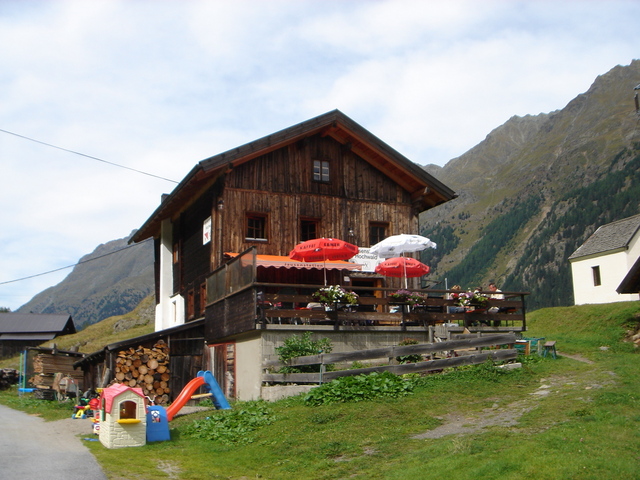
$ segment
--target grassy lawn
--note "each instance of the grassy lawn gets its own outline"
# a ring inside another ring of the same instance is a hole
[[[628,331],[637,329],[640,318],[640,302],[614,304],[546,309],[530,313],[528,335],[555,340],[562,355],[556,360],[532,355],[523,360],[523,368],[502,373],[486,365],[469,367],[416,379],[413,393],[407,397],[309,407],[300,396],[268,404],[261,402],[237,402],[231,411],[212,410],[177,417],[170,423],[172,440],[129,449],[106,449],[98,442],[86,442],[110,479],[335,479],[490,479],[637,479],[640,437],[640,384],[637,380],[640,358],[632,343],[623,341]],[[0,402],[20,410],[39,411],[46,419],[68,417],[71,406],[58,407],[56,403],[17,397],[14,393],[1,392]],[[206,418],[224,417],[217,432],[204,432],[208,438],[193,438],[194,424],[210,425]],[[452,434],[427,439],[424,435],[456,424],[460,428]]]

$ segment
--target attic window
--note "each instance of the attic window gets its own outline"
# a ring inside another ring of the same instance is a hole
[[[329,161],[313,160],[313,181],[323,182],[328,183],[330,179]]]
[[[600,266],[595,266],[593,267],[592,268],[593,280],[594,286],[600,286],[601,284]]]
[[[262,241],[267,241],[267,228],[266,215],[262,214],[249,213],[246,217],[246,236],[245,240],[249,240],[253,241],[257,240]]]

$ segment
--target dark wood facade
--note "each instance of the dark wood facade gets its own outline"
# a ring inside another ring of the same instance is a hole
[[[261,316],[260,294],[275,295],[284,284],[307,296],[324,281],[324,273],[329,284],[342,284],[346,275],[337,268],[329,271],[255,267],[225,271],[233,255],[251,250],[256,254],[286,257],[297,243],[311,238],[328,237],[341,239],[361,247],[368,247],[387,236],[402,233],[417,233],[419,213],[455,198],[453,191],[339,111],[335,110],[250,143],[199,162],[134,235],[134,243],[154,237],[156,260],[156,336],[176,324],[203,321],[203,341],[198,348],[194,343],[192,354],[204,366],[213,365],[225,391],[233,391],[236,364],[250,377],[259,377],[260,363],[255,361],[261,332],[272,325]],[[385,287],[385,278],[372,273],[352,277],[351,285],[364,288]],[[180,375],[184,384],[188,381],[193,362],[188,363]],[[381,327],[400,330],[404,324],[394,321]],[[255,389],[244,384],[245,396],[254,397]],[[296,322],[285,321],[295,331]],[[361,313],[372,307],[362,305]],[[341,320],[336,326],[350,324]]]
[[[371,236],[372,226],[376,226],[383,237],[400,233],[418,232],[418,213],[456,197],[451,190],[340,112],[334,111],[199,163],[134,236],[136,242],[154,236],[157,240],[161,234],[160,222],[169,220],[172,226],[173,294],[185,298],[185,321],[200,318],[204,313],[206,276],[226,261],[225,252],[240,253],[254,246],[260,254],[286,256],[294,246],[305,239],[305,227],[311,226],[316,238],[323,237],[339,238],[366,248],[380,239]],[[252,238],[250,221],[261,224],[261,238]],[[211,242],[203,243],[203,226],[210,219]],[[156,241],[156,267],[160,269],[159,252],[161,243]],[[162,297],[156,281],[156,298]],[[319,166],[325,170],[318,176]]]

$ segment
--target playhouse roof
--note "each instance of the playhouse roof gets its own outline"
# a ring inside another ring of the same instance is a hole
[[[137,387],[130,387],[124,384],[116,384],[104,389],[102,394],[105,401],[105,411],[110,414],[114,398],[127,391],[130,391],[139,396],[140,396],[144,401],[145,397],[141,388]]]

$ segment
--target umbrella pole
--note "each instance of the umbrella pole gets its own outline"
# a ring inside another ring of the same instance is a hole
[[[323,260],[323,265],[324,281],[324,285],[326,288],[327,284],[327,280],[326,265],[326,257],[324,257]]]
[[[406,271],[406,261],[404,262],[403,263],[404,278],[405,282],[405,289],[408,289],[408,283]],[[403,253],[403,258],[404,256],[404,251]]]

